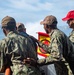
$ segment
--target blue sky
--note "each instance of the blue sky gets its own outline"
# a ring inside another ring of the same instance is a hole
[[[2,18],[8,15],[14,17],[16,21],[16,22],[20,22],[24,23],[26,28],[27,28],[27,33],[28,33],[36,37],[37,37],[37,36],[36,32],[40,31],[44,31],[44,30],[42,25],[40,25],[40,21],[43,20],[45,16],[49,15],[53,15],[57,17],[58,21],[58,27],[68,35],[68,34],[70,30],[67,26],[66,22],[63,22],[61,19],[66,15],[68,11],[73,10],[74,10],[74,0],[0,0],[0,14],[1,12],[0,17],[0,24],[2,19]]]

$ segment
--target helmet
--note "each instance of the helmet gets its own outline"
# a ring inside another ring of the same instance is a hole
[[[74,19],[74,10],[70,11],[69,11],[66,16],[67,17],[62,18],[63,21],[66,21],[70,19]]]

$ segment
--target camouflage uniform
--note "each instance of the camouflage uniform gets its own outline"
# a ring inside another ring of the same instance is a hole
[[[49,47],[44,45],[45,44],[39,43],[41,47],[42,46],[44,49],[45,51],[46,49],[46,53],[47,52],[51,55],[45,59],[37,61],[40,63],[44,63],[42,64],[46,63],[50,63],[48,64],[54,63],[56,69],[57,75],[69,75],[68,72],[67,66],[68,64],[65,60],[64,58],[69,59],[67,58],[71,58],[69,56],[69,52],[72,48],[73,50],[73,48],[70,41],[69,40],[65,34],[58,29],[53,30],[50,34],[49,34],[51,39],[50,42],[50,43]]]
[[[31,44],[31,46],[32,46],[34,51],[36,54],[37,56],[37,45],[35,41],[34,42],[34,37],[30,35],[29,36],[26,32],[26,29],[23,23],[17,23],[16,25],[18,33],[23,36],[27,38]]]
[[[74,31],[73,29],[69,36],[70,41],[74,44]],[[72,61],[71,65],[70,63],[71,67],[73,73],[74,75],[74,61]]]
[[[44,45],[43,43],[39,42],[39,44],[46,52],[50,54],[50,56],[45,59],[38,60],[38,63],[43,64],[50,64],[54,63],[57,75],[72,75],[68,73],[68,69],[69,67],[67,62],[65,61],[69,61],[67,60],[71,58],[70,57],[69,55],[71,55],[71,50],[73,52],[74,47],[73,46],[73,45],[65,34],[61,31],[55,27],[55,24],[53,24],[52,25],[51,27],[54,25],[54,28],[49,34],[50,38],[50,45],[48,46]],[[46,25],[48,24],[51,25],[52,22],[53,23],[57,23],[54,21],[56,21],[55,17],[51,15],[52,16],[47,16],[44,20],[43,22],[45,26]]]
[[[73,32],[71,32],[69,37],[70,41],[74,44],[74,10],[70,10],[72,11],[69,11],[65,17],[61,19],[64,21],[67,21],[67,23],[69,26],[70,29],[71,27],[72,31]],[[70,63],[70,67],[74,75],[74,53],[73,51],[72,55],[73,55],[71,58],[73,58]]]
[[[12,75],[40,75],[40,72],[38,68],[29,64],[26,63],[25,64],[23,60],[29,58],[33,58],[31,59],[37,60],[37,57],[35,52],[34,51],[32,46],[31,45],[31,44],[27,38],[20,35],[15,31],[10,31],[7,35],[7,37],[0,41],[0,47],[1,61],[1,67],[5,65],[9,65],[10,66],[13,73]],[[6,21],[7,23],[8,20],[11,21],[13,20],[9,20],[13,17],[6,16],[5,19],[4,23]]]
[[[74,29],[70,34],[69,38],[74,45]]]

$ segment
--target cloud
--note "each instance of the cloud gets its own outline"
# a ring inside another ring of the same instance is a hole
[[[39,21],[37,20],[44,19],[42,18],[50,14],[54,15],[58,18],[60,23],[62,24],[61,20],[62,16],[64,16],[66,12],[73,8],[74,7],[74,3],[73,5],[74,1],[73,3],[74,0],[70,0],[71,1],[65,0],[60,1],[58,0],[49,0],[51,1],[47,0],[7,0],[3,1],[0,1],[1,7],[0,5],[0,9],[1,13],[0,18],[4,17],[5,15],[9,15],[13,17],[18,21],[22,20],[20,21],[25,22],[23,21],[28,22],[30,21],[31,22]]]
[[[40,25],[40,21],[32,23],[26,23],[26,29],[28,34],[32,35],[37,38],[38,38],[38,36],[37,32],[45,32],[43,28],[43,25]]]
[[[44,27],[43,29],[43,25],[40,25],[40,22],[42,20],[38,20],[40,21],[33,22],[24,23],[25,27],[26,27],[26,31],[28,34],[33,36],[37,38],[38,40],[38,36],[37,32],[45,32]],[[68,26],[69,25],[61,26],[58,25],[58,28],[64,32],[65,34],[70,35],[68,34],[72,31],[71,30]],[[0,34],[1,32],[0,38],[1,40],[4,36],[4,33],[3,35],[1,28],[0,30]]]
[[[29,12],[33,11],[37,11],[48,10],[52,8],[54,6],[52,4],[47,2],[43,3],[40,2],[40,0],[30,0],[32,1],[24,0],[8,0],[9,4],[7,6],[12,8],[17,9],[28,11],[31,11]]]
[[[71,10],[74,6],[74,0],[61,0],[63,1],[55,0],[6,0],[4,1],[0,0],[0,14],[1,12],[0,17],[0,21],[4,16],[8,15],[14,17],[17,22],[19,22],[28,23],[26,24],[28,33],[32,34],[33,32],[36,36],[37,35],[36,32],[39,31],[43,30],[43,26],[40,25],[38,21],[39,21],[45,17],[46,16],[51,14],[57,17],[58,19],[58,25],[61,26],[65,26],[66,23],[62,22],[62,20],[61,20],[69,10]]]
[[[45,32],[45,31],[42,24],[41,26],[40,23],[41,20],[33,23],[32,22],[30,23],[26,23],[25,26],[28,34],[29,34],[37,38],[38,38],[38,36],[37,32]],[[64,32],[65,34],[70,35],[68,34],[72,31],[71,30],[68,26],[69,25],[61,26],[58,25],[58,28]]]

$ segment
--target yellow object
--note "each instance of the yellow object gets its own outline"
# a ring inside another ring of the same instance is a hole
[[[38,32],[38,40],[47,45],[51,44],[50,43],[50,36],[47,34],[42,32]],[[47,56],[48,58],[49,54],[45,52],[46,51],[38,46],[37,50],[38,54],[39,55],[46,58]]]

